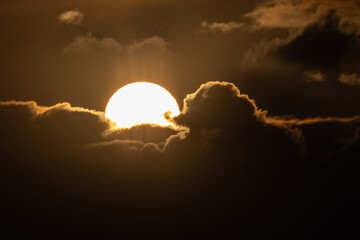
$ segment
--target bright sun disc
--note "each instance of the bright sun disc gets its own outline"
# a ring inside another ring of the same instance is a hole
[[[135,82],[127,85],[121,88],[110,98],[105,111],[105,116],[114,122],[115,122],[118,128],[129,128],[135,125],[147,123],[152,124],[156,124],[162,126],[167,126],[172,125],[165,119],[164,114],[170,110],[172,117],[178,115],[180,112],[176,101],[170,93],[160,86],[152,83],[144,82]]]

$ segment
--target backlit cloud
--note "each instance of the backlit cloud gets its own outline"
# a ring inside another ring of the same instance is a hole
[[[179,220],[178,216],[186,211],[186,216],[198,210],[201,214],[198,220],[206,227],[208,222],[207,209],[203,209],[204,203],[214,209],[229,209],[231,216],[256,215],[256,223],[264,213],[262,205],[269,204],[270,219],[280,216],[294,206],[302,206],[304,197],[318,197],[318,186],[328,187],[331,182],[324,185],[323,181],[328,178],[329,164],[325,171],[322,162],[320,170],[312,173],[314,166],[319,166],[317,159],[326,159],[325,163],[332,162],[337,171],[358,158],[358,146],[360,117],[346,118],[302,118],[278,116],[269,116],[268,112],[259,108],[253,99],[242,93],[234,84],[227,82],[209,82],[200,86],[198,90],[186,96],[182,113],[173,121],[184,126],[185,132],[146,125],[124,130],[112,130],[102,112],[72,106],[68,103],[60,103],[53,106],[40,106],[35,102],[9,101],[0,103],[0,129],[1,175],[3,179],[4,200],[9,209],[3,212],[8,219],[14,214],[33,221],[26,221],[26,226],[42,223],[41,219],[34,219],[32,212],[22,211],[19,206],[36,208],[38,214],[49,214],[58,216],[54,221],[60,224],[66,219],[68,224],[63,227],[64,232],[74,228],[79,223],[67,217],[80,208],[77,218],[84,224],[97,224],[96,232],[102,229],[101,224],[111,225],[111,218],[99,219],[98,215],[132,216],[134,224],[128,218],[116,220],[116,229],[130,229],[134,226],[143,228],[150,227],[162,231],[164,226],[191,221],[188,217]],[[155,217],[161,211],[160,217],[156,217],[156,224],[138,221],[138,217],[133,215],[134,209],[140,208]],[[269,191],[274,201],[269,203],[257,194]],[[301,183],[311,177],[310,191],[304,193]],[[308,221],[295,214],[290,217],[302,224]],[[306,145],[307,153],[301,154],[298,148],[302,144]],[[353,189],[347,180],[342,179],[341,185]],[[283,200],[283,192],[291,196],[291,201]],[[321,192],[320,200],[325,202],[328,196]],[[302,142],[294,138],[295,134],[302,135]],[[246,218],[238,220],[246,224],[250,221]],[[223,218],[217,224],[225,224]],[[157,222],[163,223],[160,230]],[[16,227],[23,224],[16,222]],[[254,197],[254,187],[257,193]],[[281,226],[286,226],[287,220]],[[11,227],[13,222],[7,222]],[[312,214],[312,218],[319,215]],[[211,222],[218,220],[211,218]]]
[[[180,115],[174,118],[174,122],[185,127],[181,129],[169,128],[147,125],[124,129],[113,130],[110,122],[104,117],[104,113],[79,107],[73,107],[68,103],[60,103],[49,107],[39,106],[33,101],[24,102],[14,101],[0,102],[1,111],[5,112],[9,111],[8,118],[14,126],[21,126],[29,129],[24,129],[26,138],[34,139],[28,143],[42,145],[42,136],[46,133],[50,138],[46,139],[47,144],[62,139],[62,144],[68,145],[73,143],[96,147],[108,147],[113,145],[124,144],[131,146],[131,148],[140,150],[144,148],[146,143],[153,143],[156,149],[160,151],[166,145],[165,149],[169,149],[168,145],[177,148],[173,138],[178,138],[180,142],[192,140],[195,136],[202,136],[200,142],[204,143],[218,139],[222,139],[230,134],[234,133],[267,135],[270,128],[274,128],[273,137],[277,138],[288,133],[299,145],[303,144],[303,136],[302,126],[327,123],[346,124],[359,124],[360,116],[345,118],[337,117],[323,117],[299,119],[294,117],[278,116],[268,116],[268,112],[261,109],[246,94],[241,94],[238,88],[230,82],[209,82],[204,84],[194,93],[188,94],[184,101],[184,106]],[[15,118],[21,114],[27,114],[28,118]],[[47,126],[43,130],[40,124]],[[231,105],[233,109],[226,107]],[[275,131],[276,127],[280,131]],[[82,132],[87,134],[79,134]]]
[[[241,94],[239,89],[231,83],[225,82],[210,82],[203,84],[194,94],[188,94],[184,101],[184,107],[180,115],[174,118],[176,123],[189,127],[190,131],[190,139],[197,133],[207,139],[208,133],[214,133],[224,141],[223,137],[227,134],[245,133],[250,135],[254,134],[264,136],[272,132],[272,137],[277,139],[286,138],[285,133],[295,141],[301,151],[306,151],[308,138],[313,138],[313,136],[308,136],[304,133],[303,129],[309,126],[327,126],[331,124],[331,128],[338,129],[347,125],[349,126],[349,136],[352,136],[360,122],[360,116],[346,117],[333,117],[297,118],[293,116],[273,116],[269,115],[268,111],[262,109],[257,106],[254,100],[249,98],[247,94]],[[342,149],[347,143],[340,143],[336,149]],[[332,136],[328,135],[328,139],[335,141],[338,136]],[[335,150],[330,147],[329,149],[324,148],[323,152]],[[245,142],[241,143],[245,146],[250,142]],[[233,109],[226,107],[232,105]],[[256,140],[261,142],[259,136]],[[313,135],[310,131],[309,135]]]
[[[359,239],[356,208],[359,204],[360,130],[359,64],[360,60],[360,2],[356,0],[208,0],[186,1],[152,0],[96,1],[74,0],[69,1],[20,0],[1,2],[0,53],[0,140],[1,237],[9,240],[19,235],[34,238],[89,238],[163,237],[169,239],[176,235],[249,239],[268,239]],[[128,129],[115,129],[105,117],[103,111],[111,96],[121,87],[137,81],[153,82],[167,89],[179,103],[181,114],[173,118],[168,113],[167,118],[175,124],[172,128],[147,124],[138,125]]]

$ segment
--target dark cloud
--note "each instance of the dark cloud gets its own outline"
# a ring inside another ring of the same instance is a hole
[[[354,148],[358,143],[358,132],[359,116],[351,119],[335,118],[298,119],[293,117],[271,117],[233,84],[225,82],[209,82],[185,98],[182,113],[173,120],[183,126],[182,131],[149,125],[139,126],[126,130],[112,130],[101,112],[71,106],[67,102],[49,107],[38,106],[35,102],[2,102],[0,108],[1,116],[1,172],[5,211],[3,224],[7,229],[5,233],[14,232],[48,236],[61,226],[62,234],[99,236],[132,234],[136,228],[138,234],[158,234],[171,235],[174,231],[213,234],[226,231],[232,234],[241,230],[240,236],[253,236],[256,229],[255,236],[264,237],[263,231],[270,231],[273,236],[290,235],[294,232],[316,236],[317,232],[311,230],[313,226],[327,226],[322,220],[322,211],[334,211],[336,206],[345,202],[348,197],[336,195],[340,188],[333,188],[332,164],[346,173],[347,166],[354,167],[356,155],[350,155],[338,161],[338,154],[357,153]],[[309,150],[305,155],[300,152],[298,139],[294,139],[294,129],[299,129]],[[336,183],[347,187],[347,194],[354,196],[355,188],[348,178]],[[334,212],[327,221],[333,221],[343,215]],[[316,154],[321,155],[325,162],[311,161]],[[326,201],[320,210],[316,210],[317,202]],[[305,208],[314,210],[310,215],[304,213]],[[346,231],[346,226],[340,226],[337,232]],[[329,155],[328,151],[342,149]],[[330,187],[334,192],[324,190]],[[351,221],[344,221],[351,226]],[[38,231],[39,224],[43,229]],[[325,200],[332,197],[330,202]]]
[[[355,83],[358,72],[358,62],[360,58],[359,49],[360,44],[358,32],[359,27],[356,13],[360,12],[358,4],[354,1],[265,1],[247,15],[252,21],[253,31],[264,34],[268,38],[263,38],[245,51],[240,65],[242,72],[234,82],[241,85],[242,90],[254,97],[260,105],[277,115],[294,115],[303,117],[330,116],[340,116],[349,117],[360,114],[355,108],[349,106],[359,101],[358,90],[350,88],[356,88],[356,84],[349,85],[341,82],[340,77],[344,81],[352,79]]]
[[[231,126],[236,124],[241,125],[239,121],[239,111],[245,114],[240,117],[244,119],[245,123],[252,122],[248,120],[254,118],[253,113],[257,111],[255,103],[249,99],[247,95],[240,94],[239,89],[231,83],[223,82],[210,82],[203,85],[193,94],[188,94],[184,100],[183,109],[180,115],[175,118],[176,123],[180,125],[190,126],[197,129],[204,127],[213,128]],[[219,121],[219,117],[226,119],[228,121]],[[213,109],[209,110],[206,106],[212,106]],[[234,109],[224,108],[225,105],[233,108]],[[238,102],[238,105],[234,105],[234,102]],[[207,122],[203,120],[207,118]]]
[[[103,134],[107,140],[124,139],[131,139],[141,141],[147,143],[156,143],[158,144],[165,143],[168,137],[177,134],[178,131],[182,131],[182,129],[171,127],[161,127],[156,125],[148,124],[143,124],[141,125],[136,125],[129,129],[118,129],[116,130],[112,129],[108,131]]]
[[[304,119],[300,119],[293,117],[267,117],[266,121],[283,128],[287,130],[299,143],[303,143],[307,153],[310,155],[315,154],[319,154],[325,157],[329,154],[332,154],[337,151],[342,151],[352,140],[354,134],[356,135],[356,130],[359,125],[360,118],[358,115],[353,117],[344,118],[328,117],[321,117]]]
[[[327,7],[327,11],[323,11],[314,21],[304,17],[306,24],[301,24],[301,27],[297,26],[295,30],[290,31],[285,38],[275,38],[268,42],[263,42],[254,49],[245,55],[244,63],[248,66],[249,62],[254,62],[253,58],[257,59],[275,54],[281,58],[286,63],[299,64],[308,71],[312,71],[315,69],[330,72],[335,75],[343,71],[358,70],[353,62],[359,59],[359,38],[355,30],[351,32],[346,31],[342,28],[345,24],[342,19],[341,12]],[[320,9],[322,5],[319,3],[312,3]],[[275,17],[283,16],[280,14],[270,14]],[[284,11],[289,6],[283,5]],[[304,11],[299,11],[299,14],[304,14]],[[289,26],[284,29],[292,29]],[[266,20],[270,22],[271,18]]]
[[[359,39],[353,34],[346,33],[340,30],[339,23],[339,19],[331,13],[323,19],[321,19],[316,23],[307,27],[302,34],[298,36],[287,44],[279,48],[278,53],[283,57],[285,61],[299,63],[309,69],[321,69],[328,70],[337,67],[341,67],[342,64],[346,64],[345,60],[349,61],[349,58],[354,57],[359,58]]]
[[[355,198],[354,186],[351,178],[339,180],[335,170],[338,163],[342,173],[347,171],[344,165],[356,167],[356,151],[343,156],[344,150],[349,144],[353,146],[352,139],[356,139],[359,123],[359,117],[345,118],[316,118],[300,119],[293,117],[275,117],[261,109],[246,95],[241,93],[234,85],[229,83],[211,82],[201,86],[196,93],[188,95],[184,101],[184,108],[181,114],[174,119],[179,123],[188,126],[190,130],[186,138],[169,146],[168,151],[185,152],[187,148],[195,147],[196,151],[191,151],[199,162],[203,160],[199,151],[207,156],[203,167],[217,176],[216,179],[227,179],[217,183],[222,194],[230,194],[223,189],[231,189],[232,199],[244,205],[244,198],[251,197],[242,183],[248,183],[250,177],[257,176],[251,180],[252,187],[263,192],[262,186],[269,190],[276,203],[270,201],[266,203],[261,201],[276,223],[284,227],[285,232],[292,227],[279,220],[277,214],[281,212],[286,220],[300,225],[306,228],[302,221],[309,221],[322,227],[328,226],[319,217],[321,211],[331,212],[329,223],[336,224],[335,216],[341,216],[335,213],[334,202],[348,201],[344,197],[335,196],[340,189],[332,191],[324,190],[331,187],[327,181],[334,181],[341,185],[346,184],[347,192]],[[233,215],[228,213],[226,217],[235,216],[238,209],[242,214],[246,214],[237,204],[227,200],[226,204],[234,204],[232,209]],[[311,205],[316,202],[324,204],[322,210],[315,210],[317,205]],[[277,208],[276,213],[268,209],[279,205],[282,206]],[[283,199],[286,203],[279,199],[282,192],[286,193]],[[343,229],[352,224],[348,222],[344,226],[336,225]],[[252,199],[258,208],[259,199]],[[329,197],[335,198],[324,205]],[[298,216],[296,220],[289,216]],[[251,217],[247,225],[251,226]],[[254,215],[259,216],[256,210]],[[306,217],[311,215],[311,220]],[[299,210],[304,208],[309,210]],[[262,221],[255,217],[257,221]]]
[[[240,94],[239,89],[231,83],[223,82],[209,82],[201,86],[195,93],[188,95],[184,100],[184,108],[180,115],[174,118],[175,123],[189,127],[191,136],[195,131],[205,139],[212,139],[225,134],[231,134],[221,141],[225,143],[227,139],[231,141],[244,134],[247,136],[256,135],[255,142],[251,143],[251,138],[247,138],[241,145],[246,148],[247,144],[251,145],[260,143],[262,138],[269,141],[273,138],[281,136],[286,138],[286,133],[293,138],[300,148],[306,147],[306,140],[304,143],[304,137],[303,128],[310,126],[329,126],[328,135],[314,133],[308,137],[316,142],[316,136],[333,141],[339,140],[340,137],[336,136],[329,137],[329,134],[344,133],[343,138],[352,136],[360,120],[359,116],[345,118],[333,117],[321,117],[301,119],[291,116],[270,116],[267,111],[260,109],[255,103],[255,101],[244,94]],[[337,130],[340,126],[345,124],[349,126],[348,131],[341,130]],[[329,148],[323,151],[330,151],[334,150],[329,143],[324,145]],[[343,147],[348,143],[339,141],[339,148]],[[276,140],[280,142],[291,142],[291,139],[283,140]],[[265,139],[268,133],[270,139]],[[236,146],[237,150],[242,147]],[[266,148],[262,145],[261,150]],[[206,123],[202,119],[207,119]],[[236,143],[241,140],[235,140]],[[230,108],[224,106],[232,106]],[[330,130],[331,126],[334,129]]]
[[[165,236],[170,239],[185,233],[190,236],[229,238],[285,238],[289,239],[356,238],[358,193],[359,145],[359,88],[356,83],[359,75],[359,1],[288,0],[254,1],[225,0],[170,1],[166,0],[102,1],[37,1],[0,2],[0,79],[0,140],[0,171],[2,198],[2,235],[7,238],[22,234],[43,238],[88,237],[97,238]],[[111,95],[119,88],[134,81],[149,81],[165,87],[181,104],[182,114],[171,120],[182,126],[167,128],[151,125],[141,125],[128,129],[113,130],[102,111]],[[59,14],[77,8],[67,18],[59,23]],[[6,101],[10,99],[21,99],[34,101]],[[80,15],[85,12],[86,22]]]
[[[36,102],[32,101],[23,102],[19,101],[9,101],[0,103],[3,112],[7,116],[4,120],[7,120],[6,125],[10,125],[6,128],[3,141],[7,144],[12,145],[28,146],[29,150],[34,146],[38,146],[51,148],[58,147],[73,147],[105,145],[111,144],[112,141],[117,141],[116,143],[132,144],[136,143],[137,149],[140,150],[147,143],[164,143],[169,136],[176,134],[178,130],[172,127],[163,127],[149,124],[137,125],[129,129],[112,129],[112,124],[109,120],[105,118],[104,113],[79,107],[73,107],[68,103],[60,103],[50,107],[38,106]],[[21,140],[23,144],[17,144],[16,140]],[[21,135],[11,136],[11,132]],[[12,139],[5,139],[8,135]]]

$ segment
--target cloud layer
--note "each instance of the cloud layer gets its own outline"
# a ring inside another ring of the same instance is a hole
[[[8,231],[29,231],[39,224],[43,226],[44,233],[51,232],[60,224],[65,233],[82,233],[80,229],[74,229],[80,222],[86,226],[95,224],[95,228],[86,230],[86,234],[104,234],[107,230],[114,234],[130,234],[134,228],[141,229],[139,234],[154,233],[170,234],[174,229],[189,232],[193,231],[200,232],[213,224],[232,232],[239,229],[239,222],[244,236],[249,236],[261,224],[266,224],[273,234],[278,234],[276,226],[281,223],[283,234],[311,226],[310,220],[321,220],[321,211],[313,211],[310,216],[300,214],[305,209],[316,209],[318,201],[323,203],[322,208],[332,212],[336,204],[344,203],[347,198],[337,192],[344,187],[348,188],[349,197],[355,195],[355,188],[349,179],[334,179],[332,172],[355,167],[358,155],[360,117],[346,118],[317,118],[299,119],[294,117],[270,116],[256,105],[255,101],[240,92],[234,84],[226,82],[209,82],[204,84],[195,92],[186,96],[181,114],[172,120],[185,127],[183,131],[152,126],[139,126],[132,129],[114,131],[101,112],[76,107],[63,103],[48,107],[39,106],[34,102],[7,101],[0,104],[1,119],[2,187],[8,209],[4,213]],[[321,191],[330,186],[335,192]],[[35,220],[30,209],[36,211],[38,216]],[[341,188],[333,188],[333,179]],[[330,220],[341,216],[336,214]],[[236,217],[236,227],[232,225]],[[311,198],[312,202],[302,201]],[[306,152],[302,151],[305,144]],[[145,216],[151,216],[151,221]]]
[[[0,76],[0,181],[2,201],[1,222],[3,238],[13,238],[17,234],[37,238],[78,238],[151,237],[174,238],[182,233],[193,236],[207,237],[255,239],[291,239],[356,238],[358,194],[360,143],[359,75],[360,45],[359,25],[360,7],[358,1],[292,0],[237,1],[204,0],[192,1],[145,0],[127,1],[66,1],[20,0],[1,3]],[[178,127],[168,128],[151,125],[141,125],[128,129],[113,130],[102,112],[113,92],[126,84],[138,81],[148,81],[164,86],[181,104],[181,115],[171,119]],[[6,101],[11,99],[35,101]]]

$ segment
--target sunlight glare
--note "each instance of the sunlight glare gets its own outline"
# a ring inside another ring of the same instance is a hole
[[[172,118],[180,113],[177,102],[169,92],[160,86],[152,83],[144,82],[136,82],[127,85],[121,88],[112,96],[107,105],[105,112],[105,116],[117,124],[116,128],[129,128],[135,125],[147,123],[152,124],[156,124],[162,126],[166,126],[173,125],[165,119],[164,114],[170,110]]]

